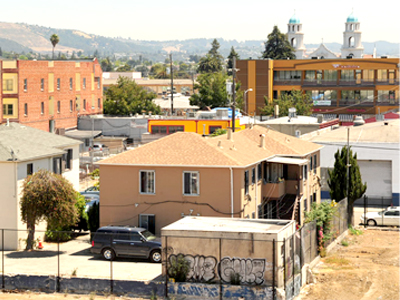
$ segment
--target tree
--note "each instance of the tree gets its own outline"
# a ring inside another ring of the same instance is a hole
[[[131,66],[129,64],[126,64],[119,66],[116,71],[119,72],[128,72],[132,70]]]
[[[279,60],[280,59],[295,59],[294,48],[290,44],[285,34],[281,33],[277,26],[274,26],[273,31],[268,35],[268,39],[265,43],[265,49],[262,53],[262,58],[266,59],[267,58]]]
[[[223,56],[219,54],[218,50],[220,46],[220,45],[216,39],[214,39],[211,46],[212,46],[208,53],[207,52],[206,56],[202,57],[199,62],[198,72],[201,73],[210,73],[221,72],[222,70],[223,60]]]
[[[101,67],[103,72],[109,72],[113,70],[113,66],[109,58],[109,57],[106,58],[100,61]],[[78,57],[80,56],[78,51]]]
[[[240,59],[240,58],[239,54],[235,51],[233,45],[231,48],[231,51],[227,58],[228,58],[227,67],[228,71],[227,72],[229,76],[232,76],[233,61],[233,57],[236,57],[236,60]]]
[[[111,115],[124,115],[148,113],[157,114],[161,113],[161,108],[151,101],[156,98],[156,94],[147,90],[139,85],[132,79],[125,77],[119,77],[116,84],[110,86],[105,93],[106,98],[104,102],[104,113]]]
[[[54,60],[54,51],[56,46],[59,42],[59,38],[57,34],[53,34],[50,38],[50,40],[53,46],[53,53],[52,57]]]
[[[261,109],[261,113],[264,115],[270,116],[274,115],[275,106],[278,105],[279,107],[279,117],[288,116],[289,108],[293,107],[297,109],[296,110],[297,115],[301,115],[308,116],[312,113],[313,102],[309,94],[303,94],[302,91],[292,90],[291,92],[282,94],[280,99],[274,99],[273,101],[269,101],[267,97],[264,97],[265,101],[265,106]]]
[[[71,183],[61,175],[53,173],[47,170],[39,170],[39,171],[27,177],[23,184],[22,197],[20,203],[22,221],[27,222],[28,235],[27,239],[26,250],[31,250],[33,247],[33,243],[36,225],[41,221],[46,221],[51,227],[61,227],[75,224],[78,220],[78,214],[75,204],[77,200],[75,191]]]
[[[352,224],[354,202],[363,196],[367,188],[367,184],[362,182],[361,174],[359,168],[357,161],[357,154],[352,153],[351,146],[349,149],[349,179],[347,182],[347,155],[348,149],[346,145],[339,152],[339,148],[333,157],[335,157],[335,161],[333,170],[328,170],[328,174],[329,178],[327,182],[330,189],[330,196],[332,200],[340,201],[348,196],[348,220],[349,224]],[[347,183],[349,183],[349,190],[347,190]]]
[[[3,56],[2,48],[0,46],[0,57]]]

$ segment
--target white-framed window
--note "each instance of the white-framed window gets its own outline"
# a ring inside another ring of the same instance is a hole
[[[199,172],[194,172],[186,171],[184,172],[183,173],[183,194],[186,195],[199,195]]]
[[[143,194],[155,194],[155,171],[151,171],[141,170],[139,175],[140,185],[140,193]]]

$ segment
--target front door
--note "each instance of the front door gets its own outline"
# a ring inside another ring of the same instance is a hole
[[[151,232],[153,234],[155,234],[155,215],[151,214],[141,214],[139,218],[139,227],[144,228]]]

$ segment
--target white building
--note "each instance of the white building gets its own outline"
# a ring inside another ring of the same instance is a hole
[[[363,182],[367,182],[367,187],[366,194],[371,201],[378,200],[379,205],[383,199],[384,204],[391,205],[399,205],[400,180],[399,173],[399,119],[394,120],[371,123],[359,126],[350,127],[349,143],[353,153],[357,153],[357,159]],[[335,152],[347,144],[347,127],[342,127],[335,130],[326,129],[301,136],[302,138],[325,146],[321,151],[321,198],[329,199],[329,188],[327,184],[328,175],[327,168],[333,169],[335,160],[334,157]]]
[[[20,202],[22,194],[22,186],[24,181],[27,176],[41,169],[48,170],[61,174],[72,183],[75,189],[79,191],[79,147],[80,141],[53,134],[16,123],[0,125],[0,229],[8,229],[13,231],[5,231],[4,245],[6,250],[14,250],[25,247],[23,240],[27,238],[26,228],[26,224],[21,221]],[[46,230],[46,224],[41,223],[36,230]],[[43,234],[37,234],[36,237],[41,236],[43,241]]]
[[[327,48],[322,41],[319,47],[310,54],[308,56],[305,54],[307,50],[304,45],[304,34],[302,31],[302,24],[297,16],[293,15],[289,21],[287,36],[288,40],[295,51],[296,59],[314,58],[325,59],[338,58],[340,54],[336,54]],[[360,23],[357,18],[352,12],[345,21],[345,30],[343,33],[343,44],[342,44],[340,57],[343,58],[351,57],[356,58],[362,58],[364,49],[361,43],[361,36]]]

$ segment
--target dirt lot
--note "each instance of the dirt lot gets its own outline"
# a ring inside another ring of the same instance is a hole
[[[349,235],[344,241],[348,243],[348,246],[339,245],[324,258],[321,261],[313,270],[316,282],[305,287],[296,299],[313,300],[394,300],[399,299],[399,231],[392,231],[372,229],[363,230],[363,235]]]

